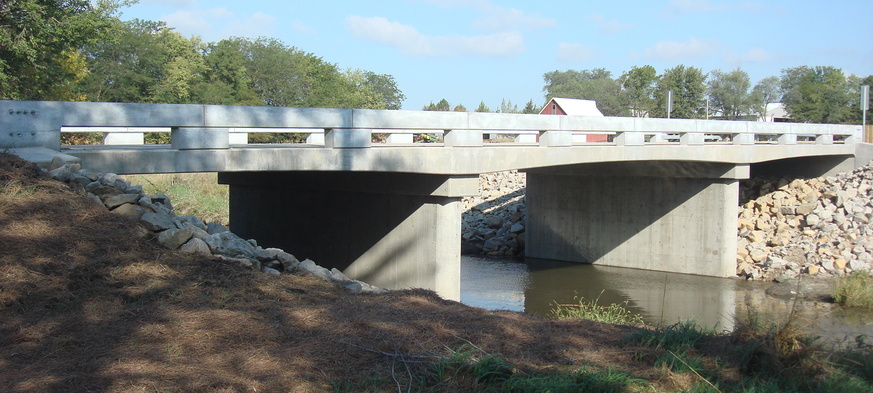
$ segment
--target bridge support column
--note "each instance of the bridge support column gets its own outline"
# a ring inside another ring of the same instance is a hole
[[[526,233],[526,255],[531,257],[614,266],[724,277],[733,276],[735,272],[739,179],[748,177],[749,167],[724,164],[698,164],[675,162],[647,162],[576,166],[559,169],[527,172],[527,187],[528,229]]]
[[[242,237],[257,239],[261,246],[282,248],[301,259],[308,258],[327,268],[336,267],[350,277],[385,288],[425,288],[434,290],[445,298],[458,300],[460,296],[460,265],[461,197],[477,193],[479,176],[454,176],[395,173],[353,172],[224,172],[219,174],[219,182],[230,185],[230,212],[231,230]]]

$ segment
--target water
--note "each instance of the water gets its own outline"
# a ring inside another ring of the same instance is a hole
[[[568,263],[530,258],[525,261],[464,256],[462,262],[461,301],[469,305],[489,309],[502,309],[546,315],[558,304],[577,304],[579,296],[591,300],[598,299],[598,304],[625,303],[627,308],[643,316],[646,323],[653,325],[667,325],[686,320],[693,320],[705,327],[714,327],[720,331],[733,329],[737,320],[747,320],[750,314],[765,324],[784,323],[795,301],[766,295],[765,290],[771,283],[754,282],[736,279],[706,277],[631,269]],[[873,312],[846,309],[829,303],[798,301],[795,306],[808,330],[831,342],[854,342],[855,336],[866,335],[873,342]]]

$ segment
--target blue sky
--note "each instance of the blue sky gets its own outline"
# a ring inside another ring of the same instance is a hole
[[[521,107],[531,98],[538,104],[543,104],[543,73],[556,70],[606,68],[617,77],[634,66],[652,65],[660,72],[680,64],[697,67],[707,72],[717,69],[728,71],[738,67],[749,73],[753,84],[766,76],[779,76],[783,68],[824,65],[841,68],[846,75],[873,75],[873,0],[791,1],[729,1],[725,0],[599,1],[403,0],[372,1],[182,0],[141,0],[137,5],[122,9],[122,20],[137,18],[164,21],[185,36],[199,36],[208,43],[232,36],[254,37],[267,36],[316,55],[343,68],[357,68],[394,76],[407,98],[402,108],[415,110],[443,98],[472,110],[482,101],[495,110],[504,98]]]

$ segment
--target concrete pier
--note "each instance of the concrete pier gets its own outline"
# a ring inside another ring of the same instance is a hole
[[[231,231],[245,238],[255,238],[262,247],[277,247],[292,251],[299,259],[308,258],[327,268],[337,268],[352,278],[385,288],[425,288],[435,290],[443,297],[456,300],[460,299],[460,275],[461,197],[477,193],[479,176],[451,176],[396,173],[308,172],[225,172],[219,174],[219,182],[230,185],[230,211]]]
[[[615,165],[594,165],[529,171],[527,177],[528,230],[526,234],[526,253],[528,257],[711,276],[727,277],[735,275],[735,266],[739,180],[748,176],[748,166],[720,165],[696,165],[692,163],[650,162]]]

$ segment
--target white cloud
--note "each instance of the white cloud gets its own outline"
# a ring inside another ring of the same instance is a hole
[[[168,25],[173,27],[178,31],[187,35],[198,35],[209,41],[221,39],[231,36],[238,36],[255,37],[272,35],[276,21],[275,17],[261,12],[256,12],[243,19],[223,7],[206,10],[195,10],[191,11],[181,10],[169,15],[162,16],[162,20],[166,21]]]
[[[729,11],[751,11],[762,10],[766,8],[764,4],[757,2],[748,1],[736,3],[717,2],[706,0],[672,0],[668,5],[668,11],[675,13],[707,13]]]
[[[630,30],[634,28],[634,24],[625,24],[613,19],[614,20],[607,20],[604,16],[597,14],[592,14],[587,17],[587,20],[591,21],[599,25],[603,33],[608,34],[614,34],[625,31]]]
[[[491,31],[497,31],[517,29],[528,30],[532,30],[553,27],[557,27],[557,21],[552,18],[548,18],[537,15],[528,14],[518,9],[499,6],[487,0],[427,0],[428,3],[450,8],[467,7],[474,9],[483,15],[473,23],[473,27]]]
[[[420,33],[415,27],[388,20],[382,17],[368,17],[352,16],[346,19],[347,28],[354,37],[361,40],[372,41],[391,46],[407,54],[419,56],[447,56],[474,55],[498,57],[515,55],[524,51],[523,37],[518,32],[505,32],[486,35],[468,36],[455,35],[449,36],[431,36]]]
[[[719,42],[712,40],[705,40],[692,37],[687,42],[664,41],[658,42],[653,46],[644,50],[642,55],[632,53],[632,57],[640,57],[649,58],[666,61],[678,61],[703,58],[714,54],[719,46]]]
[[[572,62],[581,62],[593,59],[597,51],[592,47],[586,45],[561,42],[558,47],[557,58],[559,61]]]

